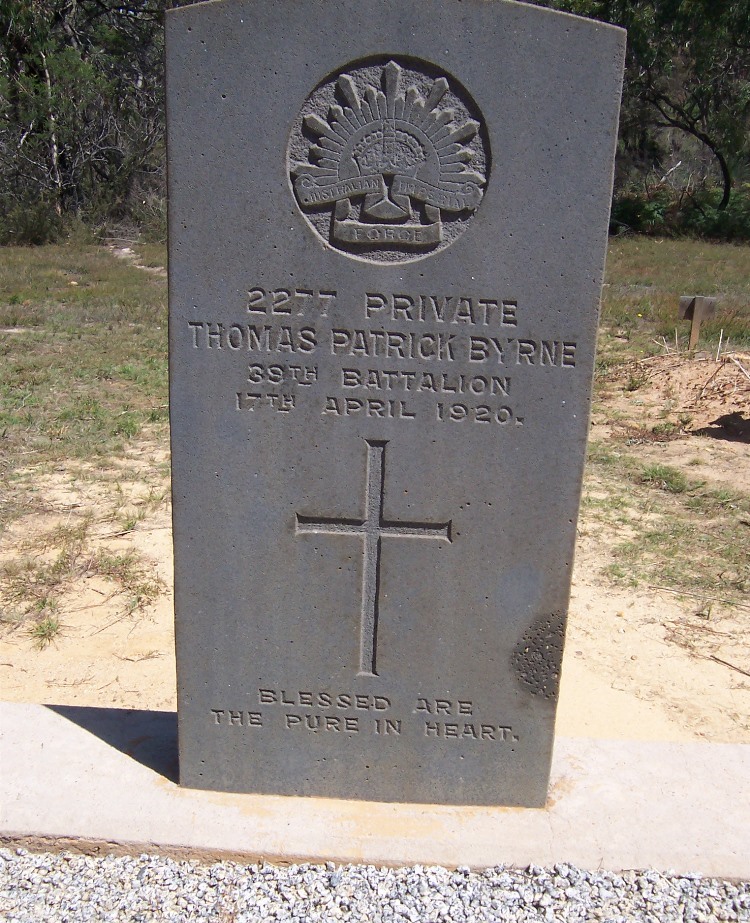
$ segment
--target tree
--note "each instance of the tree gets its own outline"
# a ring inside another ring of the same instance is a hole
[[[98,212],[122,209],[138,183],[163,177],[163,1],[145,0],[122,3],[111,0],[0,0],[0,194],[6,206],[45,201],[58,216],[71,213],[89,217]]]
[[[187,0],[0,0],[0,240],[8,213],[23,217],[37,212],[56,221],[73,214],[88,220],[134,216],[142,199],[164,200],[163,15],[166,7],[180,5]],[[750,0],[530,0],[540,5],[618,24],[628,29],[628,50],[620,131],[619,175],[643,175],[663,160],[665,128],[685,133],[709,151],[720,177],[722,210],[730,203],[734,175],[750,162]]]
[[[628,30],[628,49],[623,107],[623,139],[626,145],[637,137],[644,148],[650,143],[649,129],[676,128],[695,138],[709,150],[715,159],[721,176],[723,192],[719,208],[723,210],[729,204],[732,188],[732,164],[748,162],[748,128],[750,124],[750,4],[745,0],[551,0],[539,4],[617,24]]]

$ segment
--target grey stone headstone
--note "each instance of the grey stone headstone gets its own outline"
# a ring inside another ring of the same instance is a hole
[[[180,779],[187,786],[234,791],[414,802],[540,806],[545,802],[586,437],[624,52],[624,32],[608,26],[512,2],[368,0],[230,0],[174,10],[167,15],[170,227],[170,339]]]

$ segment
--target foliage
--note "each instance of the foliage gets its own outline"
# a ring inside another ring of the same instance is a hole
[[[628,48],[621,124],[618,180],[622,184],[654,169],[663,171],[665,179],[682,164],[680,155],[688,155],[693,172],[701,166],[699,156],[684,142],[675,141],[674,130],[699,143],[713,159],[714,171],[703,174],[702,180],[717,181],[721,192],[715,208],[722,212],[730,204],[734,172],[749,165],[748,131],[750,120],[750,5],[746,0],[549,0],[542,5],[610,22],[628,29]],[[695,178],[689,174],[683,188],[688,188]]]
[[[682,493],[688,490],[689,485],[687,479],[683,473],[677,469],[666,465],[654,464],[643,468],[640,475],[641,482],[666,491],[674,493]]]
[[[611,233],[620,233],[624,231],[661,236],[672,236],[687,233],[704,238],[733,241],[750,241],[750,184],[741,184],[735,190],[726,208],[721,208],[722,194],[716,187],[700,190],[691,196],[665,185],[653,187],[643,186],[637,187],[631,186],[617,192],[614,198],[611,217]]]
[[[122,217],[150,191],[157,190],[163,198],[163,0],[138,0],[122,3],[111,0],[0,0],[0,212],[5,216],[0,226],[0,242],[41,243],[56,239],[65,216],[77,215],[91,221]]]
[[[166,238],[164,161],[163,22],[165,9],[183,0],[0,0],[0,243],[39,244],[58,240],[73,218],[93,226],[138,229],[154,242]],[[744,0],[533,0],[539,5],[619,24],[628,30],[628,48],[616,176],[616,221],[622,226],[654,233],[684,232],[730,239],[748,239],[748,186],[735,188],[750,172],[750,4]]]
[[[726,208],[722,209],[717,196],[709,192],[696,201],[696,207],[685,216],[684,226],[701,236],[729,240],[739,240],[750,241],[750,184],[745,183],[735,191]]]
[[[29,630],[29,634],[34,640],[38,649],[43,650],[60,633],[61,627],[59,619],[55,616],[46,616],[35,623]]]
[[[0,244],[39,245],[56,242],[60,237],[65,226],[61,216],[45,196],[41,195],[35,199],[30,196],[23,201],[13,201],[12,196],[0,196]]]

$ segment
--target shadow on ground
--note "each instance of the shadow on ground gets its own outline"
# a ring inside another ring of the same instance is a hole
[[[170,781],[178,783],[177,713],[111,708],[103,708],[61,705],[45,705],[52,711],[93,734],[106,743]]]
[[[693,435],[704,436],[734,442],[739,442],[750,444],[750,418],[745,418],[741,412],[736,412],[724,415],[716,420],[711,421],[710,425],[693,431]]]

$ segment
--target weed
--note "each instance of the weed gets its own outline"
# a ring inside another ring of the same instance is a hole
[[[25,613],[49,609],[49,599],[69,581],[84,571],[83,548],[88,526],[88,520],[71,527],[61,526],[34,538],[27,539],[21,546],[21,550],[27,553],[33,549],[34,557],[26,556],[7,562],[0,571],[0,589],[9,602],[25,605]],[[39,559],[41,555],[53,547],[58,551],[53,560]]]
[[[649,379],[647,375],[640,373],[642,374],[631,374],[625,386],[625,390],[629,392],[633,392],[639,389],[648,383]]]
[[[689,498],[687,505],[690,510],[716,516],[723,511],[742,513],[750,512],[750,497],[733,490],[722,488],[707,488],[701,490]]]
[[[667,465],[655,464],[643,468],[639,476],[639,481],[650,486],[673,493],[683,493],[689,489],[689,482],[682,472]]]
[[[15,617],[3,619],[11,629],[29,620],[33,620],[28,632],[44,646],[56,633],[55,625],[59,626],[57,612],[65,595],[74,591],[77,581],[84,577],[100,576],[112,581],[125,599],[125,611],[130,614],[150,604],[163,591],[163,583],[134,550],[125,554],[111,554],[104,551],[91,552],[88,543],[91,519],[85,518],[78,523],[61,525],[38,535],[28,537],[20,546],[21,556],[6,563],[0,570],[0,600],[18,608]],[[150,492],[155,504],[163,500],[163,492]]]
[[[654,435],[659,436],[666,436],[666,437],[679,435],[681,431],[681,427],[672,421],[665,421],[665,422],[654,425],[651,430]]]
[[[80,550],[88,536],[91,523],[91,515],[86,515],[76,522],[61,524],[41,534],[33,539],[33,547],[38,551],[43,551],[58,547],[63,551],[68,552],[74,549]],[[30,543],[24,547],[31,548]]]
[[[61,630],[61,625],[59,619],[55,616],[49,615],[36,622],[29,630],[29,635],[33,638],[38,649],[43,649],[52,642]]]
[[[119,523],[121,531],[125,533],[133,531],[139,522],[143,520],[145,516],[145,510],[139,510],[134,512],[123,515],[119,517]]]
[[[150,487],[147,494],[143,500],[151,509],[156,509],[163,503],[168,496],[168,489],[157,489],[153,487]]]
[[[601,572],[617,583],[633,586],[638,582],[634,580],[632,573],[627,570],[622,564],[615,563],[605,566]]]
[[[130,613],[149,604],[160,595],[164,587],[163,583],[145,564],[135,551],[113,555],[100,550],[91,560],[91,570],[120,584],[123,592],[128,598],[127,609]]]
[[[602,381],[607,379],[613,370],[619,366],[620,360],[609,352],[605,353],[601,348],[596,356],[595,371],[595,379]]]
[[[606,465],[589,469],[582,506],[581,527],[585,531],[593,521],[599,524],[602,544],[610,546],[610,563],[602,570],[606,577],[619,584],[632,586],[641,583],[664,586],[691,593],[717,595],[729,603],[746,599],[750,586],[750,557],[747,540],[747,517],[750,512],[750,497],[735,490],[712,488],[695,481],[689,482],[680,471],[665,465],[641,466],[626,455],[617,455]],[[588,486],[594,470],[596,474],[595,489]]]
[[[602,443],[597,441],[590,441],[587,450],[587,461],[592,464],[601,465],[611,465],[615,463],[617,459],[616,455]]]

